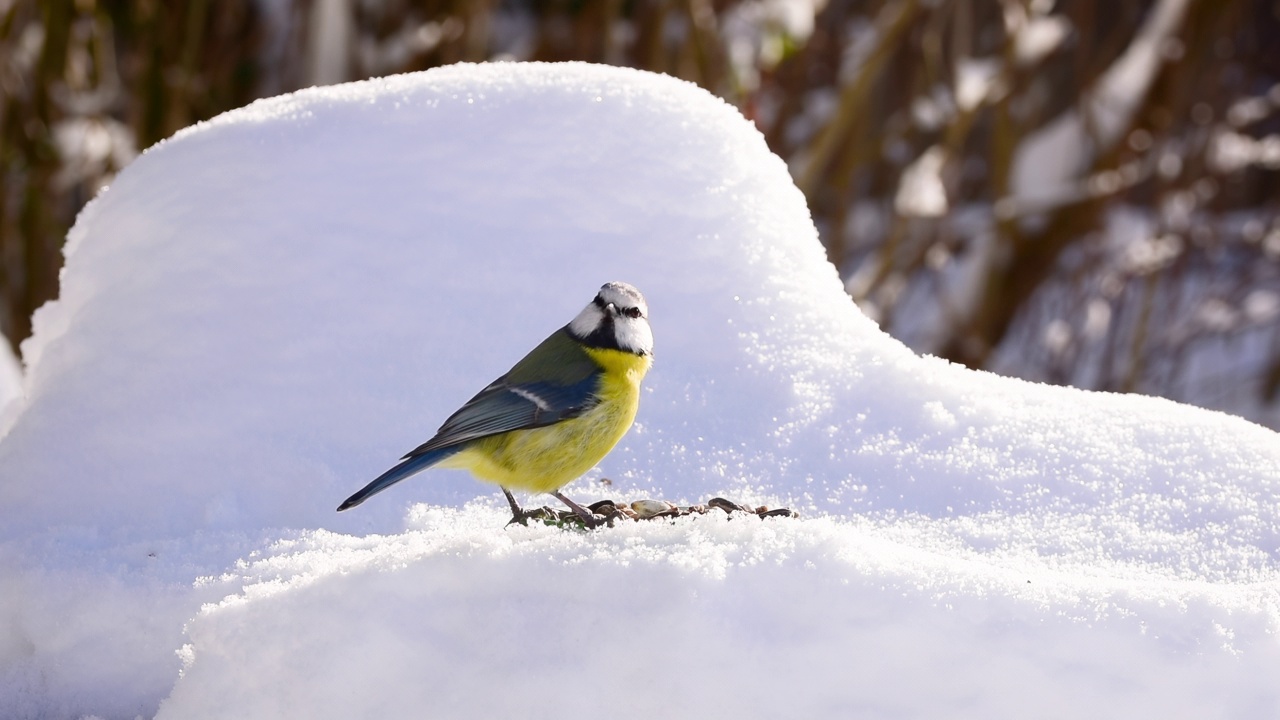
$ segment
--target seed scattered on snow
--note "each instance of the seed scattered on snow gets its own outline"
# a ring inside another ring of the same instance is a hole
[[[655,517],[661,514],[672,514],[677,510],[674,504],[659,500],[643,499],[631,502],[630,507],[640,519],[647,519]]]
[[[650,499],[640,499],[627,504],[604,498],[585,507],[600,521],[612,527],[618,519],[639,520],[653,520],[706,514],[712,508],[717,508],[732,516],[736,513],[747,513],[761,518],[774,517],[785,517],[798,518],[799,514],[787,508],[770,508],[766,506],[760,506],[754,509],[720,497],[715,497],[702,504],[679,506],[667,501]],[[542,520],[546,524],[561,527],[583,528],[582,520],[570,510],[557,510],[545,506],[532,512],[530,517]]]

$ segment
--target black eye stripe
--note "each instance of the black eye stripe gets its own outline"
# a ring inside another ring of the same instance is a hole
[[[592,303],[608,315],[608,307],[613,304],[616,313],[620,314],[633,319],[643,317],[644,313],[639,307],[634,306],[628,307],[624,307],[616,303],[611,303],[606,300],[602,294],[598,294],[593,300]]]

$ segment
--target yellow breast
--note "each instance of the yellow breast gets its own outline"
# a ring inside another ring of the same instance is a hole
[[[640,384],[651,364],[651,358],[621,351],[590,348],[586,350],[604,370],[596,393],[600,401],[583,415],[546,427],[513,431],[478,440],[440,465],[446,467],[468,468],[477,478],[509,487],[538,492],[553,492],[589,470],[611,451],[633,423],[638,408]]]

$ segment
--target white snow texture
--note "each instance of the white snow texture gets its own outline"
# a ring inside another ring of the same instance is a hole
[[[273,97],[186,130],[142,155],[81,216],[70,236],[60,298],[36,313],[34,336],[22,346],[28,375],[0,448],[0,715],[7,718],[554,717],[592,713],[612,717],[1276,718],[1280,713],[1280,437],[1242,420],[1161,400],[1075,391],[1011,380],[916,356],[857,312],[823,253],[802,196],[758,132],[728,104],[673,78],[593,65],[492,64],[454,67]],[[702,516],[581,533],[546,527],[506,528],[500,493],[459,471],[430,470],[341,515],[334,506],[429,436],[448,414],[581,308],[604,281],[631,281],[648,296],[657,351],[636,426],[597,470],[564,489],[574,499],[655,497],[694,503],[715,495],[800,509],[803,519]]]

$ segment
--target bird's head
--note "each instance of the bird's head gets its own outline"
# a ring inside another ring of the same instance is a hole
[[[651,355],[653,348],[652,332],[648,322],[647,304],[641,293],[633,286],[620,282],[611,282],[602,286],[597,295],[568,326],[569,333],[588,346],[619,350],[643,356]]]

